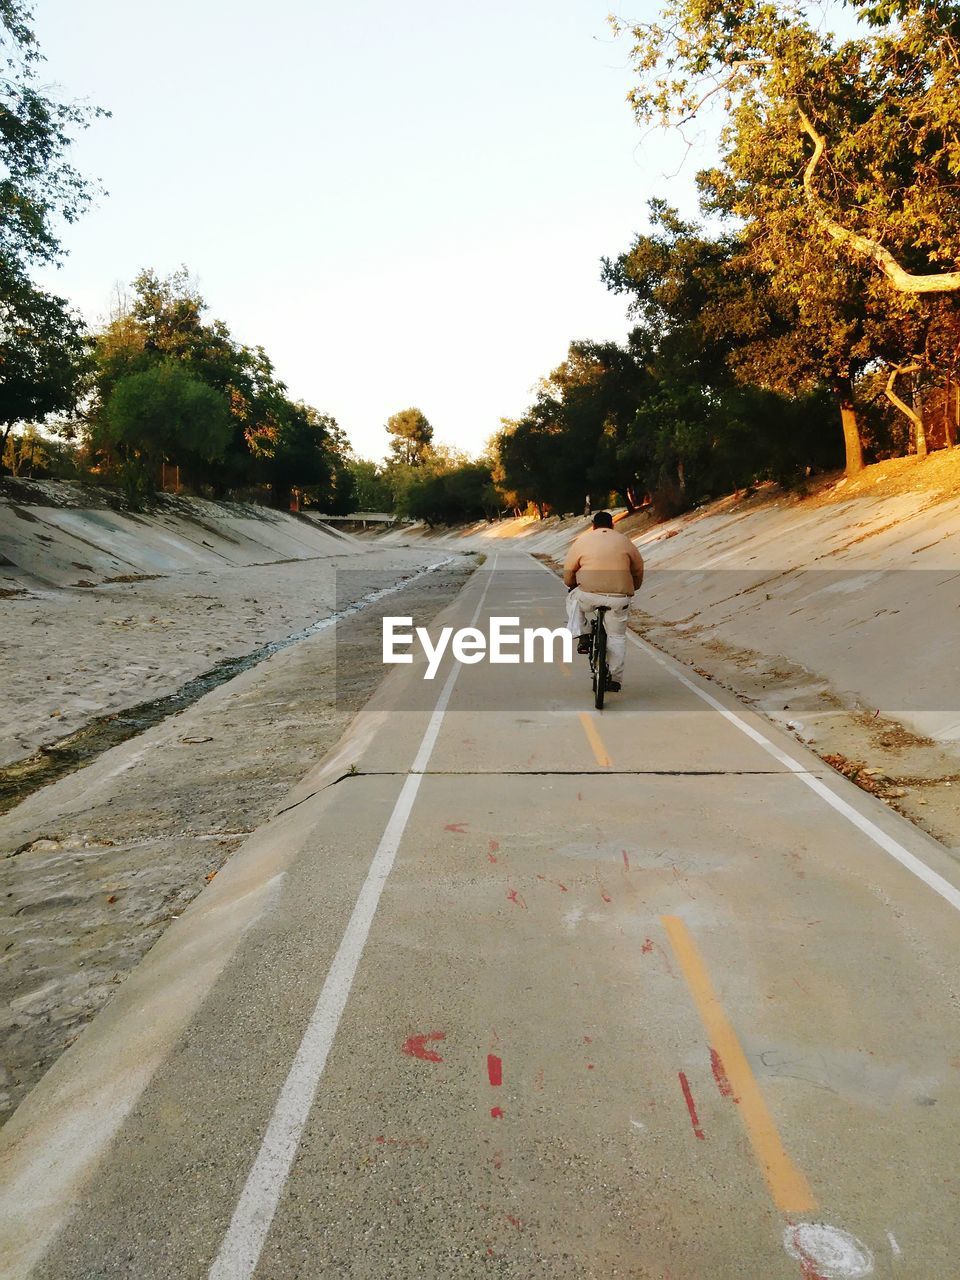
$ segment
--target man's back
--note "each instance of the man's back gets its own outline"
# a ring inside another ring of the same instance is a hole
[[[564,566],[564,583],[569,587],[576,585],[591,593],[630,596],[640,587],[643,576],[643,561],[638,550],[628,538],[612,529],[603,527],[589,529],[576,538],[569,549]]]

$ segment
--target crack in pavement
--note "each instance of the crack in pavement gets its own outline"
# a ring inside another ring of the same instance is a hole
[[[400,777],[405,778],[413,775],[427,777],[549,777],[554,776],[602,778],[607,777],[759,777],[766,776],[777,777],[788,776],[782,769],[757,769],[749,770],[719,769],[616,769],[599,767],[594,769],[460,770],[347,770],[323,786],[290,805],[276,811],[271,818],[278,818],[301,806],[325,791],[345,781],[360,778]],[[814,777],[826,777],[832,770],[802,770],[789,776],[806,773]]]

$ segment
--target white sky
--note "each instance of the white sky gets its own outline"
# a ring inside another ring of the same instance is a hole
[[[609,0],[442,0],[168,0],[150,5],[125,0],[36,0],[36,28],[48,61],[44,76],[114,112],[80,139],[71,159],[86,174],[100,177],[109,194],[63,237],[69,253],[65,266],[43,281],[76,303],[92,323],[106,314],[114,287],[149,265],[164,275],[184,262],[196,275],[212,316],[224,319],[239,340],[264,346],[292,394],[337,417],[360,454],[380,458],[387,448],[383,424],[391,413],[415,403],[427,414],[440,441],[476,452],[500,423],[527,407],[535,381],[561,361],[571,338],[624,338],[625,301],[607,293],[599,280],[600,256],[620,252],[644,225],[646,199],[661,194],[694,213],[693,174],[710,156],[684,156],[676,137],[641,134],[624,100],[630,82],[626,42],[614,42],[605,21]],[[640,0],[629,16],[651,17],[657,4]]]

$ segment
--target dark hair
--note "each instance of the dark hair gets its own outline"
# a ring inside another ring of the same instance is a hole
[[[592,523],[593,528],[613,528],[613,519],[611,513],[605,510],[596,512],[593,516]]]

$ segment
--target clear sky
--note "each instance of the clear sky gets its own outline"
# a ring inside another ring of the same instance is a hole
[[[500,423],[525,409],[537,380],[560,362],[571,338],[623,338],[628,330],[624,300],[608,294],[599,280],[600,256],[621,251],[645,224],[645,201],[659,194],[694,212],[693,175],[707,155],[684,156],[677,138],[657,134],[644,139],[624,100],[630,81],[625,41],[614,42],[605,20],[610,0],[404,0],[162,0],[36,0],[36,29],[48,61],[44,77],[112,111],[112,119],[97,122],[73,148],[74,164],[101,180],[109,193],[63,236],[70,256],[48,282],[95,322],[106,314],[114,288],[148,265],[164,274],[186,263],[211,309],[244,342],[264,345],[291,394],[336,417],[360,454],[379,458],[386,451],[385,420],[392,412],[416,404],[434,424],[437,440],[476,452]],[[630,17],[653,16],[653,0],[640,0]]]

